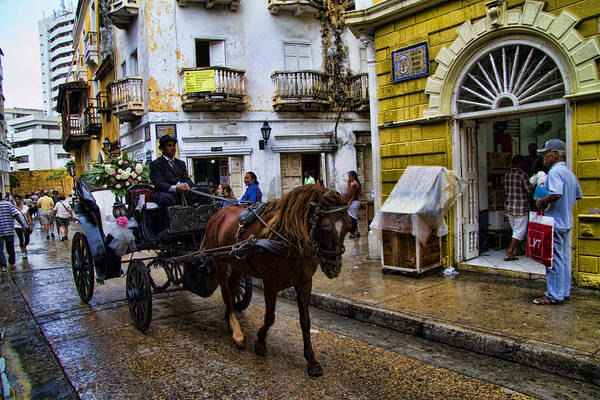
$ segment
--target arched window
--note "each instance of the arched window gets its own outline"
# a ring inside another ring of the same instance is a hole
[[[469,64],[467,73],[463,75],[462,80],[457,89],[456,105],[458,113],[464,113],[497,109],[505,107],[520,106],[532,103],[563,98],[565,94],[565,87],[561,70],[553,58],[532,43],[512,43],[499,46],[485,52]]]

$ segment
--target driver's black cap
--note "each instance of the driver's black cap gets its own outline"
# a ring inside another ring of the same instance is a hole
[[[166,134],[159,138],[159,149],[162,149],[164,145],[170,141],[177,142],[177,139],[173,136]]]

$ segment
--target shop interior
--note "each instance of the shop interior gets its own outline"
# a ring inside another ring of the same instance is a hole
[[[208,186],[215,188],[222,183],[229,183],[229,171],[228,158],[224,157],[222,158],[198,158],[193,160],[193,180],[197,185]]]
[[[468,262],[482,262],[506,269],[540,270],[544,274],[543,266],[521,256],[518,261],[508,262],[503,260],[511,238],[512,232],[504,208],[505,197],[504,176],[509,171],[512,156],[519,153],[528,159],[530,144],[535,144],[535,149],[542,148],[547,140],[555,138],[565,140],[565,116],[563,111],[541,114],[516,119],[487,121],[483,120],[477,121],[477,141],[479,213],[479,257]],[[537,154],[527,162],[527,173],[531,177],[534,172],[533,168],[544,164],[540,160],[535,164]],[[525,242],[521,246],[525,251]]]

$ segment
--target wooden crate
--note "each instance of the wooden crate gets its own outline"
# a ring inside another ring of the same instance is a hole
[[[412,274],[417,275],[437,267],[441,266],[441,238],[432,233],[424,246],[410,234],[405,234],[392,231],[382,230],[382,237],[383,252],[382,263],[383,269],[390,269]]]

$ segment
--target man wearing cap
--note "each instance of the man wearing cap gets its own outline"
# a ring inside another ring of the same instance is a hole
[[[554,218],[553,255],[552,268],[546,270],[547,290],[544,296],[537,298],[532,302],[541,305],[560,304],[569,299],[571,284],[571,262],[570,231],[573,224],[572,211],[576,201],[582,197],[581,189],[576,178],[566,165],[565,160],[566,153],[564,141],[557,139],[551,139],[546,142],[544,148],[537,150],[543,157],[544,166],[549,168],[548,176],[543,188],[549,193],[543,198],[535,200],[537,207],[542,209],[549,206],[545,214]]]
[[[193,183],[188,175],[186,165],[183,161],[175,158],[177,138],[169,135],[163,135],[159,140],[159,148],[163,155],[150,163],[150,178],[154,186],[154,199],[160,208],[162,228],[168,227],[168,207],[183,203],[181,199],[183,194],[186,198],[186,202],[191,205],[197,202],[199,196],[190,192]]]

